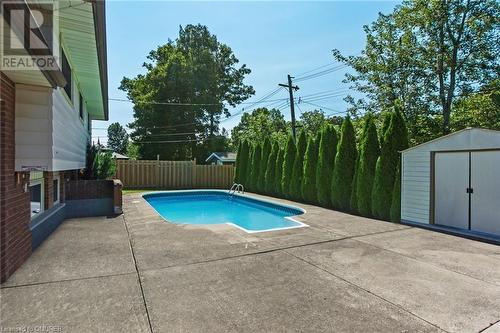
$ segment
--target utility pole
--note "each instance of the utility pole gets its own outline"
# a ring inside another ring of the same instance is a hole
[[[292,83],[292,78],[288,73],[288,84],[280,84],[278,85],[287,88],[289,92],[290,102],[291,115],[292,127],[292,135],[294,140],[296,140],[296,121],[295,117],[294,100],[293,93],[294,89],[295,91],[299,90],[299,86],[293,86]]]

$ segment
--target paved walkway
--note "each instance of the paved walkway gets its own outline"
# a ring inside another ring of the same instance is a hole
[[[500,320],[500,247],[420,229],[353,216],[308,205],[299,205],[308,211],[298,218],[311,227],[255,234],[249,234],[227,225],[197,227],[167,224],[138,194],[124,196],[124,215],[114,218],[73,219],[65,222],[0,289],[1,310],[0,325],[4,329],[51,326],[58,332],[436,332],[500,332],[500,323],[490,326]]]

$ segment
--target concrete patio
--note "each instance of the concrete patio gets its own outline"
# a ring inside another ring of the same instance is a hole
[[[295,204],[308,210],[298,219],[311,227],[252,234],[227,225],[199,226],[185,226],[166,223],[137,193],[124,196],[124,215],[114,218],[95,218],[67,220],[36,250],[28,261],[0,289],[1,312],[0,332],[20,328],[51,327],[52,331],[65,332],[440,332],[500,332],[500,247],[425,230],[353,216],[309,205]]]

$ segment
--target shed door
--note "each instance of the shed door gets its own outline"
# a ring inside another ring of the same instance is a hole
[[[473,190],[471,197],[471,230],[495,234],[500,235],[500,151],[484,151],[480,152],[471,152],[471,186]]]
[[[469,229],[469,196],[466,190],[469,186],[469,152],[448,152],[446,153],[435,153],[435,213],[434,222],[437,224],[465,229]]]

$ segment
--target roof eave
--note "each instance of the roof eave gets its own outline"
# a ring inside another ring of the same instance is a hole
[[[94,0],[92,4],[94,20],[95,35],[99,66],[99,70],[101,85],[101,90],[103,102],[104,120],[109,120],[108,95],[108,86],[107,63],[107,54],[106,31],[106,23],[105,0]]]

